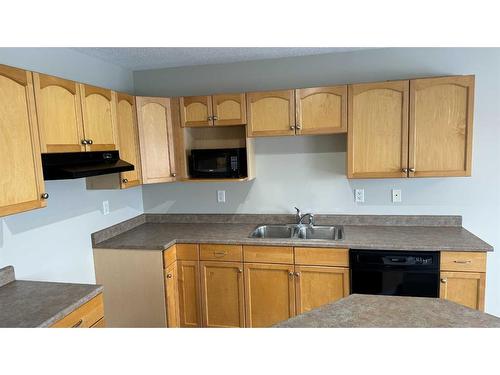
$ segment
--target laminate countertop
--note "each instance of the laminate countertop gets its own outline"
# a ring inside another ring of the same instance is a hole
[[[452,302],[437,298],[409,297],[353,294],[336,302],[318,308],[279,323],[274,326],[280,328],[468,328],[472,327],[481,328],[500,327],[500,318]]]
[[[97,295],[102,292],[102,286],[96,285],[47,282],[13,280],[0,287],[0,327],[5,328],[25,328],[48,327],[64,317]]]
[[[217,222],[162,222],[157,217],[149,218],[145,217],[136,222],[132,220],[93,234],[93,248],[163,250],[177,243],[201,243],[259,245],[276,246],[296,246],[391,250],[446,251],[493,251],[491,246],[462,227],[457,225],[430,225],[426,226],[414,225],[343,225],[343,239],[334,241],[291,239],[272,239],[250,238],[250,234],[258,225],[254,223]],[[197,221],[196,215],[190,215],[192,221]],[[262,224],[270,223],[262,220]]]

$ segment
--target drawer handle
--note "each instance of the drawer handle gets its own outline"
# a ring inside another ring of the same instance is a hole
[[[83,322],[83,319],[81,319],[70,328],[77,328],[81,326]]]
[[[472,262],[471,260],[454,260],[454,263],[463,264],[468,264]]]
[[[225,251],[214,251],[214,253],[213,253],[215,257],[223,257],[228,254],[227,253],[226,251]]]

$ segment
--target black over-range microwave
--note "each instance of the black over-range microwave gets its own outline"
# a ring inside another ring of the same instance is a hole
[[[189,168],[190,176],[193,178],[242,178],[247,177],[247,167],[246,148],[230,148],[228,149],[201,149],[191,150]]]

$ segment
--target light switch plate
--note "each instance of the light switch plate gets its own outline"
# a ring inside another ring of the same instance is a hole
[[[402,201],[402,191],[399,189],[392,189],[392,202],[395,203],[401,203]]]
[[[217,193],[217,202],[220,203],[224,203],[226,202],[225,191],[226,190],[218,190]]]
[[[364,189],[355,189],[354,192],[355,198],[355,202],[358,203],[364,203],[365,199],[364,194]]]
[[[109,201],[107,200],[102,202],[102,209],[103,215],[109,215],[110,211],[109,210]]]

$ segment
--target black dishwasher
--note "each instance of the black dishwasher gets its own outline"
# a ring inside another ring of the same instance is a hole
[[[439,252],[417,251],[393,251],[371,250],[350,250],[351,284],[351,293],[381,295],[411,296],[422,297],[439,297],[439,266],[440,256]]]

